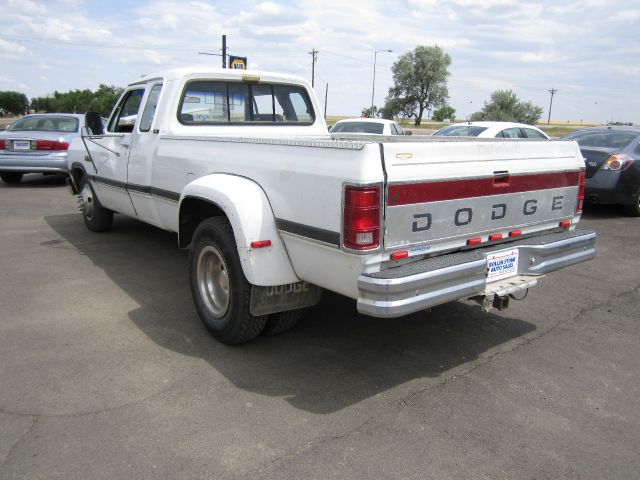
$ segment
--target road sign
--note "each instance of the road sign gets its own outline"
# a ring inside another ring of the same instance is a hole
[[[236,69],[247,69],[247,57],[241,57],[237,56],[229,55],[229,68]]]

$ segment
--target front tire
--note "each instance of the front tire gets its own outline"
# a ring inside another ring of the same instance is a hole
[[[23,173],[17,172],[6,172],[0,174],[0,178],[2,179],[4,183],[11,184],[16,184],[20,182],[23,176]]]
[[[225,217],[214,217],[203,221],[196,229],[190,253],[189,266],[190,285],[195,305],[203,324],[216,339],[225,344],[235,344],[247,342],[259,335],[265,327],[267,316],[253,316],[250,311],[251,285],[247,280],[243,272],[231,226]]]
[[[86,176],[81,179],[79,197],[84,221],[86,226],[90,231],[97,232],[103,232],[107,231],[111,228],[113,221],[113,211],[104,208],[100,203],[87,177]]]

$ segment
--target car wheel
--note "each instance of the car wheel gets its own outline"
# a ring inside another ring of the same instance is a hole
[[[269,315],[265,328],[262,333],[265,335],[273,335],[285,332],[293,328],[299,321],[302,316],[303,310],[301,309],[295,309],[297,310],[292,310]]]
[[[199,315],[205,326],[214,337],[225,344],[236,344],[246,342],[258,336],[265,327],[267,316],[253,316],[250,311],[251,285],[244,276],[231,225],[225,217],[213,217],[202,222],[195,231],[190,253],[189,266],[190,285],[195,305]]]
[[[86,227],[91,231],[96,232],[103,232],[107,231],[111,228],[113,220],[113,211],[107,209],[102,206],[97,198],[93,189],[87,177],[82,178],[80,185],[80,192],[78,196],[79,200],[79,206],[81,210]]]
[[[626,213],[632,216],[636,217],[640,216],[640,187],[638,187],[636,191],[634,204],[625,206],[625,209]]]
[[[4,173],[1,173],[0,176],[4,183],[11,184],[16,184],[20,182],[23,176],[23,173],[17,172],[8,172]]]

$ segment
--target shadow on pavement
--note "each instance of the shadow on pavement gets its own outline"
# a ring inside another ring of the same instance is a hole
[[[25,174],[21,181],[16,184],[9,184],[5,183],[0,180],[0,188],[49,188],[62,187],[66,186],[65,179],[67,175],[45,175],[34,173],[36,174]]]
[[[154,342],[175,352],[204,360],[238,387],[261,394],[284,398],[294,407],[314,413],[334,412],[417,378],[438,376],[450,369],[473,360],[489,349],[535,329],[531,323],[481,312],[480,308],[456,302],[436,308],[427,314],[423,312],[396,319],[378,319],[358,314],[353,300],[326,292],[321,303],[309,311],[295,330],[278,336],[260,338],[243,346],[227,347],[210,337],[200,322],[191,300],[187,276],[188,253],[178,249],[175,235],[118,215],[112,232],[96,235],[85,229],[80,215],[70,214],[46,217],[51,228],[106,272],[111,279],[141,306],[129,313],[130,320]]]
[[[622,206],[618,205],[605,205],[586,203],[581,217],[588,220],[591,219],[603,219],[626,218],[633,218],[625,213]]]

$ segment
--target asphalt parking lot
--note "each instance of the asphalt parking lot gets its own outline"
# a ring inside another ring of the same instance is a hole
[[[208,336],[193,308],[187,281],[187,252],[178,250],[175,235],[117,216],[112,233],[96,234],[86,231],[74,201],[59,178],[28,175],[17,187],[0,184],[0,479],[249,479],[348,479],[637,479],[640,468],[640,219],[626,217],[616,208],[589,208],[581,225],[599,232],[597,259],[553,274],[505,312],[486,314],[472,303],[456,302],[397,320],[383,320],[357,315],[354,302],[328,293],[294,331],[236,347],[223,346]]]

